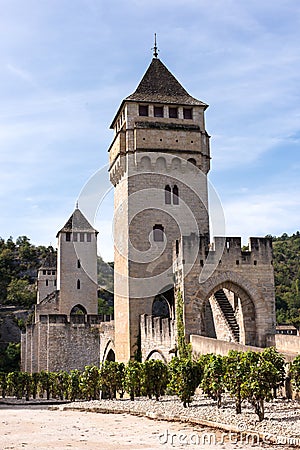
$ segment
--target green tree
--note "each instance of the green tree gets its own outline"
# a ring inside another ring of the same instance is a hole
[[[99,399],[100,393],[101,380],[100,375],[100,369],[95,366],[86,366],[80,377],[80,389],[85,399],[90,400],[95,400]]]
[[[125,388],[126,392],[130,395],[130,399],[133,401],[135,397],[135,396],[139,396],[141,392],[143,371],[143,364],[137,361],[129,361],[125,368]]]
[[[278,376],[278,369],[267,359],[261,354],[262,353],[249,351],[245,353],[247,359],[247,363],[249,368],[249,372],[247,377],[241,386],[241,394],[242,398],[247,399],[253,406],[260,422],[264,419],[264,401],[270,401],[273,397],[273,384],[269,382]]]
[[[31,307],[35,303],[36,299],[36,293],[33,286],[27,280],[23,279],[17,279],[12,279],[7,288],[7,299],[8,303],[20,305],[26,307]]]
[[[227,357],[224,358],[225,366],[224,382],[226,388],[230,394],[235,400],[236,413],[239,414],[241,413],[242,401],[242,397],[241,390],[242,386],[246,379],[249,371],[247,363],[248,363],[245,353],[233,350],[230,350]]]
[[[273,391],[273,397],[277,399],[277,393],[278,389],[284,385],[285,375],[285,360],[284,356],[280,353],[278,351],[275,347],[269,347],[265,348],[261,354],[261,357],[266,361],[268,361],[275,367],[276,371],[271,371],[269,380],[270,386]]]
[[[81,392],[80,383],[82,374],[80,370],[75,369],[70,371],[69,377],[68,390],[68,395],[71,401],[75,401],[77,399],[82,397]]]
[[[146,395],[151,399],[153,394],[158,401],[160,396],[164,395],[166,389],[169,381],[169,375],[168,366],[159,360],[148,360],[143,363],[143,374],[142,379],[143,389]]]
[[[213,354],[209,354],[206,359],[205,362],[201,387],[206,394],[210,397],[217,401],[218,408],[222,407],[221,406],[222,400],[222,396],[225,390],[225,386],[226,360],[221,355]]]
[[[101,388],[103,392],[104,397],[109,397],[107,398],[112,399],[116,397],[116,392],[121,392],[123,395],[125,372],[125,364],[113,361],[105,361],[102,365],[100,371],[101,384]]]
[[[199,385],[201,381],[202,377],[202,368],[200,364],[194,361],[190,358],[183,358],[173,357],[168,366],[169,368],[170,380],[168,386],[169,389],[177,395],[183,403],[184,408],[191,403],[194,394],[196,389]]]

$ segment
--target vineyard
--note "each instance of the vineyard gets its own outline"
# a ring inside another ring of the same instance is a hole
[[[174,357],[168,365],[158,360],[151,360],[143,362],[131,361],[126,365],[122,363],[107,361],[99,367],[93,366],[87,366],[83,371],[73,370],[69,373],[62,371],[56,373],[43,371],[31,374],[23,372],[0,373],[0,393],[3,398],[8,397],[23,398],[27,400],[41,398],[67,400],[66,401],[123,398],[126,394],[133,402],[136,397],[145,396],[159,400],[164,394],[177,395],[186,408],[191,403],[197,387],[220,408],[222,404],[222,399],[225,394],[229,394],[235,401],[237,415],[242,412],[243,401],[252,404],[260,422],[264,419],[264,402],[275,398],[284,385],[286,398],[291,398],[293,388],[300,389],[300,355],[287,367],[283,356],[274,348],[267,348],[260,353],[250,351],[244,352],[232,351],[226,356],[212,354],[204,355],[195,361],[191,357],[181,358]]]

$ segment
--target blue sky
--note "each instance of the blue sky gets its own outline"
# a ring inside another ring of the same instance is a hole
[[[33,244],[56,245],[56,234],[72,212],[80,192],[91,176],[107,163],[107,150],[113,138],[113,133],[109,126],[122,100],[134,91],[151,61],[154,31],[158,34],[159,57],[191,95],[209,104],[206,116],[206,127],[211,136],[212,162],[210,180],[220,196],[225,215],[227,235],[241,235],[246,244],[247,236],[292,233],[300,229],[300,3],[296,0],[211,0],[108,0],[0,0],[1,13],[0,18],[0,171],[0,237],[27,235]],[[112,260],[112,195],[111,191],[99,209],[96,222],[99,232],[100,252],[106,260]]]

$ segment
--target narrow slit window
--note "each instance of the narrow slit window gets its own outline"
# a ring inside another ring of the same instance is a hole
[[[79,258],[77,261],[77,268],[81,268],[81,263]]]
[[[173,190],[173,203],[174,205],[178,205],[179,203],[179,193],[178,186],[176,185],[174,185]]]
[[[166,185],[165,188],[165,204],[171,204],[171,187],[168,185]]]
[[[155,242],[163,242],[164,240],[164,227],[160,224],[155,224],[153,228],[153,238]]]
[[[79,278],[77,281],[77,289],[79,290],[81,288],[81,284]]]

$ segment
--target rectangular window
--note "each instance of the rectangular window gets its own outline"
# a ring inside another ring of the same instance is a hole
[[[91,242],[91,233],[87,233],[87,242]]]
[[[78,236],[78,234],[77,233],[73,233],[73,241],[76,242],[77,242]]]
[[[80,242],[84,242],[84,233],[80,233]]]
[[[154,106],[154,117],[163,117],[163,107],[161,106]]]
[[[153,228],[153,238],[155,242],[163,242],[164,240],[164,227],[160,224],[156,224]]]
[[[169,107],[169,118],[178,118],[178,108],[176,107]]]
[[[142,116],[146,116],[150,115],[148,113],[148,105],[139,105],[139,115]]]
[[[43,275],[46,275],[46,270],[43,270]]]
[[[183,115],[184,119],[191,119],[193,118],[192,113],[192,108],[183,108]]]
[[[69,242],[71,241],[71,232],[66,232],[66,241]]]

